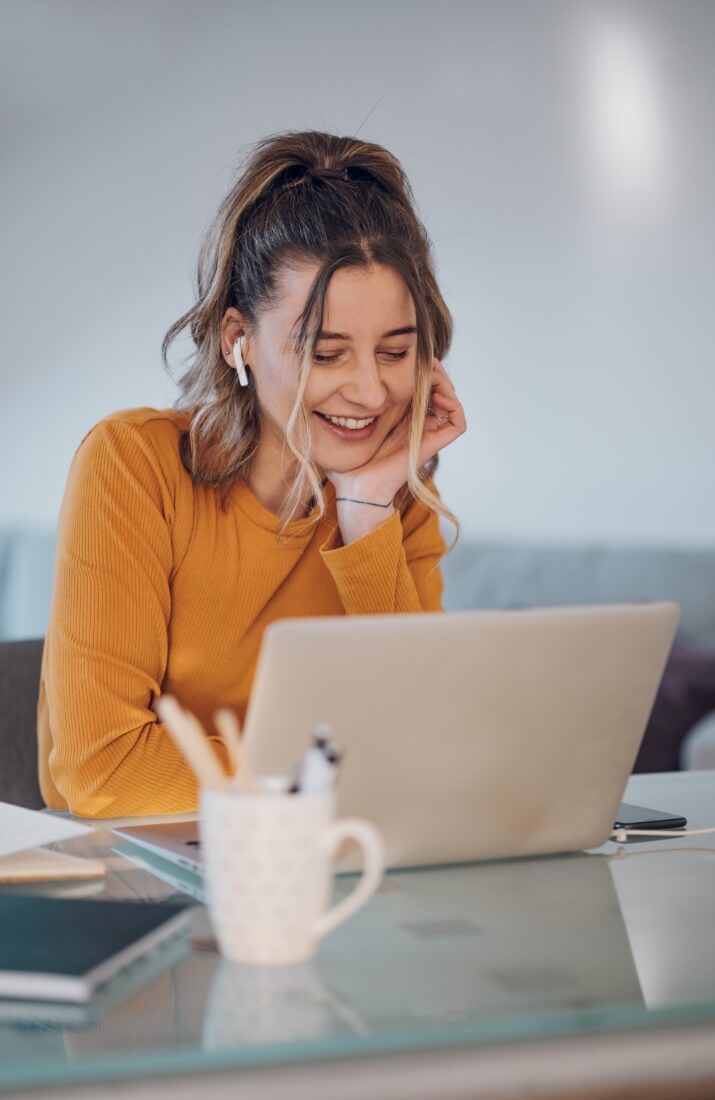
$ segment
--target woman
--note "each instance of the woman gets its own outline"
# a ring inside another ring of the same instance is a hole
[[[275,135],[258,143],[217,214],[199,253],[197,303],[166,333],[163,361],[174,338],[188,327],[197,349],[174,409],[135,408],[108,415],[88,432],[73,458],[60,517],[55,582],[38,703],[40,789],[48,805],[91,817],[175,813],[196,810],[196,780],[151,705],[162,692],[172,693],[211,730],[211,715],[218,705],[231,706],[243,719],[264,627],[273,620],[294,616],[440,611],[442,585],[438,564],[446,548],[439,529],[440,513],[451,519],[431,480],[437,453],[466,430],[463,410],[441,362],[450,344],[453,323],[434,279],[428,235],[415,213],[411,190],[397,159],[378,145],[312,131]],[[224,751],[218,737],[209,733],[219,755]]]

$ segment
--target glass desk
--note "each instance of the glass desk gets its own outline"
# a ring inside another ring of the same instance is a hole
[[[79,1096],[104,1093],[101,1082],[125,1083],[134,1098],[152,1095],[230,1095],[312,1097],[467,1095],[459,1089],[471,1080],[470,1095],[507,1095],[528,1080],[534,1096],[610,1080],[622,1087],[687,1075],[715,1081],[715,835],[684,840],[631,841],[625,850],[611,843],[592,853],[389,873],[373,902],[324,941],[311,963],[287,968],[255,968],[228,963],[217,956],[204,907],[195,908],[190,945],[166,947],[108,985],[90,1008],[55,1006],[18,1012],[10,1001],[0,1001],[0,1090]],[[114,850],[124,843],[103,824],[95,833],[61,845],[67,851],[104,858],[110,870],[105,881],[35,887],[45,893],[129,898],[139,903],[178,894],[177,888]],[[692,828],[715,824],[715,771],[632,777],[625,798],[633,802],[686,815]],[[353,886],[350,878],[337,879],[338,895]]]

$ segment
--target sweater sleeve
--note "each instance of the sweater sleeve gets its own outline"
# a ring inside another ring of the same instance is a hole
[[[46,690],[52,746],[48,762],[50,777],[72,812],[88,817],[187,812],[197,808],[196,778],[150,705],[160,691],[167,666],[171,598],[173,494],[152,444],[137,425],[112,420],[101,421],[85,437],[73,458],[60,515],[54,595],[46,643]]]
[[[345,611],[349,614],[377,614],[442,611],[441,601],[443,585],[439,562],[446,549],[446,544],[441,534],[438,514],[414,500],[402,518],[398,511],[368,534],[345,546],[341,542],[339,529],[333,531],[321,548],[321,556],[335,583]]]

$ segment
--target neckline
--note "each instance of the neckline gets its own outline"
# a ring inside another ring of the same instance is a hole
[[[235,501],[237,506],[250,520],[263,529],[275,534],[281,532],[282,520],[262,504],[249,487],[245,480],[241,479],[235,485]],[[310,521],[317,513],[317,503],[307,516],[289,521],[284,530],[284,537],[289,537],[295,542],[301,544],[309,542],[320,525]],[[323,488],[326,510],[322,523],[331,523],[331,514],[334,510],[335,488],[331,481],[327,480]]]
[[[321,524],[308,523],[318,510],[316,504],[306,516],[291,521],[285,526],[284,537],[290,537],[295,544],[302,545],[307,544],[320,526],[337,527],[337,518],[335,512],[335,487],[330,480],[326,479],[323,486],[326,507],[326,511]],[[244,479],[239,479],[233,486],[231,493],[235,504],[253,523],[265,530],[277,535],[281,529],[282,521],[259,501]],[[191,417],[186,410],[171,408],[181,433],[190,429]]]

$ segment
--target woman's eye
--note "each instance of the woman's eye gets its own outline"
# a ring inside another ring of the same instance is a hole
[[[334,362],[339,358],[339,354],[329,355],[314,354],[314,360],[316,363],[323,364]],[[382,353],[391,361],[396,361],[404,358],[408,353],[406,349],[399,352],[392,352],[386,351]]]

